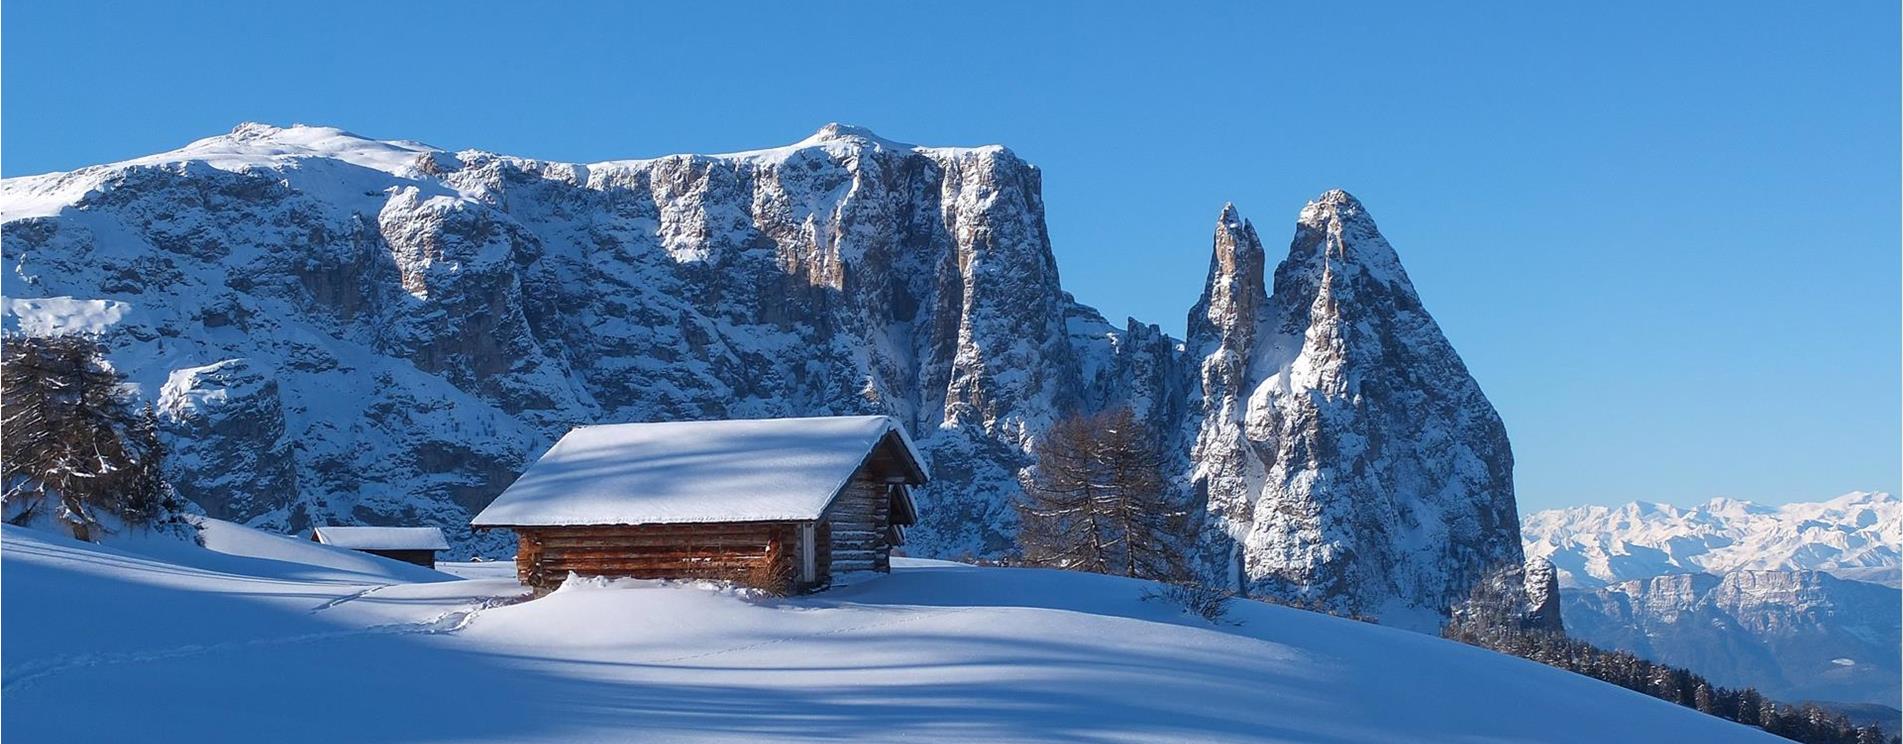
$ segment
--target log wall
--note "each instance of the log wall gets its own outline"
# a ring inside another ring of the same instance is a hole
[[[890,500],[886,484],[874,475],[871,468],[862,468],[848,483],[824,514],[823,519],[830,531],[830,568],[833,575],[854,571],[888,571],[890,550],[888,539]]]
[[[516,527],[520,545],[516,557],[519,582],[539,590],[550,590],[560,585],[571,572],[581,575],[620,578],[695,578],[725,580],[772,590],[773,577],[784,577],[788,584],[779,590],[790,590],[798,572],[798,529],[795,523],[722,523],[715,524],[543,527]]]

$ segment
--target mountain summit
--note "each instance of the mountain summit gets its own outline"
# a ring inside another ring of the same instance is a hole
[[[557,437],[577,424],[675,419],[881,413],[900,419],[935,465],[908,550],[926,556],[1001,555],[1014,547],[1016,477],[1045,428],[1071,414],[1127,405],[1164,436],[1186,502],[1206,517],[1183,546],[1214,580],[1425,628],[1489,566],[1520,560],[1508,445],[1498,418],[1417,298],[1393,251],[1357,200],[1333,190],[1304,208],[1270,294],[1265,252],[1254,227],[1230,204],[1218,216],[1208,283],[1183,344],[1134,319],[1119,328],[1062,290],[1044,218],[1040,171],[1003,147],[945,148],[906,145],[839,123],[791,146],[739,153],[568,164],[362,137],[330,127],[246,125],[167,154],[1,183],[8,327],[26,332],[102,332],[120,369],[159,407],[175,450],[172,478],[212,515],[284,532],[316,523],[427,523],[447,527],[460,552],[507,553],[507,536],[467,532],[467,521]]]
[[[1190,419],[1197,434],[1192,478],[1215,520],[1204,538],[1207,556],[1226,542],[1231,572],[1244,588],[1423,628],[1438,624],[1438,611],[1462,597],[1488,567],[1521,563],[1510,449],[1503,424],[1454,350],[1424,308],[1396,255],[1360,202],[1346,192],[1333,189],[1302,209],[1287,256],[1274,271],[1273,290],[1263,302],[1260,250],[1226,210],[1219,224],[1206,299],[1192,316],[1188,348],[1203,354],[1201,404]]]

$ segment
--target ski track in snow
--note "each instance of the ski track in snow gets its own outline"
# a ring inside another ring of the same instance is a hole
[[[345,603],[361,599],[374,592],[392,586],[392,584],[383,584],[374,586],[346,595],[332,599],[310,610],[313,614],[334,608]]]

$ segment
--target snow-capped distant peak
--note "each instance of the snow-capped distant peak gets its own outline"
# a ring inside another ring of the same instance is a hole
[[[1770,506],[1721,497],[1691,508],[1635,501],[1618,507],[1584,506],[1527,514],[1521,528],[1528,556],[1545,557],[1561,568],[1562,583],[1576,586],[1592,586],[1665,574],[1697,572],[1722,573],[1739,570],[1820,570],[1863,580],[1897,572],[1903,563],[1896,546],[1903,542],[1903,501],[1891,494],[1856,491],[1827,501]]]

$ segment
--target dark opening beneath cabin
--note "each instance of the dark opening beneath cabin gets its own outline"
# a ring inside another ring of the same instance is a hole
[[[431,568],[435,568],[436,552],[449,547],[441,530],[435,527],[322,526],[312,528],[311,539],[316,542],[380,556]]]
[[[518,580],[541,591],[555,588],[570,575],[641,578],[701,578],[725,580],[775,591],[806,591],[826,586],[836,575],[856,571],[889,571],[891,551],[919,516],[910,490],[929,479],[920,455],[902,428],[888,416],[859,416],[628,424],[579,427],[565,436],[471,522],[476,529],[509,528],[518,534]]]

